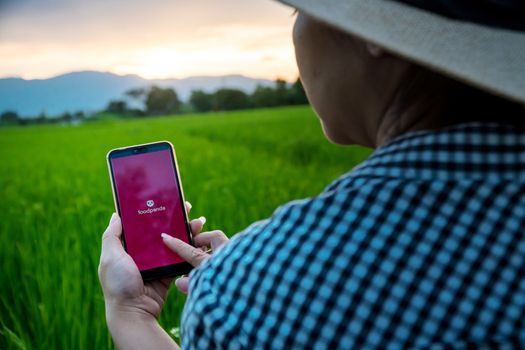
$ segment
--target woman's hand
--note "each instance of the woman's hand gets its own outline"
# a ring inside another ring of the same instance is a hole
[[[221,246],[228,242],[227,236],[220,230],[213,230],[215,231],[204,232],[193,235],[193,239],[194,247],[181,240],[164,233],[162,235],[163,241],[169,248],[180,256],[189,263],[195,267],[199,266],[202,262],[210,256],[210,252],[219,250]],[[176,287],[182,292],[188,294],[189,276],[183,276],[176,280],[175,283]]]
[[[99,267],[99,277],[103,290],[106,306],[106,317],[109,323],[120,315],[136,315],[158,319],[164,303],[172,278],[167,278],[144,283],[139,270],[132,258],[124,249],[120,239],[122,231],[121,221],[118,215],[114,213],[107,228],[102,237],[102,248]],[[204,217],[190,221],[191,230],[194,235],[199,234],[205,221]],[[192,205],[186,201],[186,209],[189,214]]]
[[[108,227],[102,237],[102,249],[99,267],[99,276],[105,299],[107,324],[117,348],[126,349],[180,349],[174,341],[160,326],[157,321],[165,301],[166,295],[172,279],[168,278],[144,283],[139,270],[132,258],[126,253],[120,240],[122,232],[121,219],[114,213]],[[199,234],[206,219],[202,217],[189,222],[193,234]],[[192,205],[187,201],[185,204],[188,214]]]

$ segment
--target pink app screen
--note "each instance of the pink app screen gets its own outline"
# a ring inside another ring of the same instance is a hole
[[[130,156],[116,157],[111,160],[117,196],[120,208],[124,235],[127,251],[134,260],[141,271],[183,262],[181,258],[166,247],[161,238],[161,233],[165,232],[187,242],[188,238],[183,209],[180,197],[178,184],[170,150],[160,150]]]

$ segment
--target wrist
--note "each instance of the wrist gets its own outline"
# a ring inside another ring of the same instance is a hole
[[[157,316],[149,311],[147,305],[145,305],[141,302],[119,302],[109,300],[111,301],[106,301],[105,305],[106,321],[110,330],[117,327],[121,324],[132,323],[147,323],[152,322],[157,323]]]
[[[116,348],[123,349],[143,349],[147,348],[162,349],[168,349],[172,350],[179,349],[177,345],[174,341],[159,324],[157,318],[152,314],[134,305],[120,304],[121,303],[114,304],[106,302],[106,316],[108,328]]]

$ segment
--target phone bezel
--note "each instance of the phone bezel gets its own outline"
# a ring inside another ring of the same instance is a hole
[[[117,158],[164,150],[170,150],[171,158],[176,177],[177,184],[179,189],[180,200],[184,207],[185,200],[178,166],[174,146],[168,141],[160,141],[156,142],[135,145],[112,149],[107,153],[106,158],[110,177],[111,185],[115,207],[120,217],[121,213],[111,160]],[[192,265],[186,262],[173,264],[140,271],[142,277],[144,281],[177,276],[189,273],[192,269]],[[193,239],[186,210],[183,210],[184,214],[184,220],[189,242],[193,246]],[[124,228],[120,237],[125,249],[127,252]]]

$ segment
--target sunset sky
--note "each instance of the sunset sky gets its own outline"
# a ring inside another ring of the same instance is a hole
[[[274,79],[280,77],[291,80],[297,77],[291,34],[294,19],[292,9],[270,0],[0,0],[0,77],[45,78],[72,71],[87,70],[109,71],[120,74],[137,74],[146,78],[179,78],[197,75],[243,74],[248,76]]]

